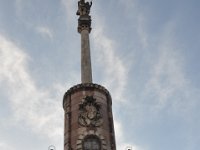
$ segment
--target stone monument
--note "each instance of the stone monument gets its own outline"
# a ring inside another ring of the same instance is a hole
[[[93,2],[87,2],[84,0],[78,0],[78,9],[76,14],[79,16],[78,21],[78,31],[81,35],[81,83],[70,88],[65,94],[63,100],[63,106],[65,114],[64,134],[64,150],[116,150],[116,146],[115,139],[113,119],[112,110],[112,100],[109,91],[101,85],[92,83],[92,72],[91,63],[90,50],[89,35],[91,31],[91,21],[90,10]]]

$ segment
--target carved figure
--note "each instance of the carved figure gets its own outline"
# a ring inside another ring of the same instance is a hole
[[[90,2],[85,2],[85,0],[80,0],[78,3],[78,9],[76,14],[81,16],[82,15],[89,15],[91,6],[92,6],[92,1]]]
[[[86,98],[84,98],[82,103],[80,105],[79,103],[79,108],[80,112],[79,115],[79,124],[83,126],[90,126],[94,127],[99,126],[103,123],[103,121],[100,111],[100,104],[97,103],[95,99],[91,96],[86,96]]]

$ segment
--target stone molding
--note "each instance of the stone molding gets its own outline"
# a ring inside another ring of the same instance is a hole
[[[78,91],[82,91],[87,90],[93,91],[96,90],[106,94],[107,99],[109,100],[112,105],[112,101],[111,96],[108,90],[104,87],[100,85],[92,83],[82,83],[84,84],[79,84],[72,87],[64,94],[63,101],[63,108],[67,107],[64,105],[66,105],[65,103],[67,102],[65,102],[67,99],[67,97]]]
[[[84,30],[88,30],[89,34],[90,33],[92,29],[91,26],[91,17],[89,16],[80,16],[78,20],[78,29],[77,27],[78,33],[80,33]]]

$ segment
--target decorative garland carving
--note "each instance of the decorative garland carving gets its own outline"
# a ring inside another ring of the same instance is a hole
[[[101,105],[96,102],[96,99],[93,98],[93,96],[86,96],[83,100],[81,104],[79,104],[79,116],[78,120],[80,125],[87,127],[97,127],[101,125],[102,125],[103,121],[102,116],[100,112]]]

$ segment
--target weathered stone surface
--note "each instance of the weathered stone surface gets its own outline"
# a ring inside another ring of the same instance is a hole
[[[68,143],[64,150],[69,150],[69,145],[74,149],[81,149],[80,144],[84,139],[86,137],[89,135],[93,135],[98,137],[102,142],[101,143],[102,148],[108,150],[115,150],[115,147],[112,147],[113,142],[115,146],[115,142],[114,131],[113,125],[113,121],[111,109],[112,105],[111,100],[112,102],[111,97],[108,91],[103,87],[99,85],[90,83],[92,84],[83,84],[77,85],[73,87],[69,90],[66,93],[63,100],[63,104],[67,102],[69,102],[69,103],[71,118],[66,118],[69,115],[65,115],[65,121],[66,121],[65,126],[65,143]],[[100,110],[102,115],[103,122],[101,126],[95,127],[86,127],[79,124],[78,119],[80,113],[79,104],[83,103],[83,99],[87,96],[95,96],[96,102],[98,102],[101,106]]]

